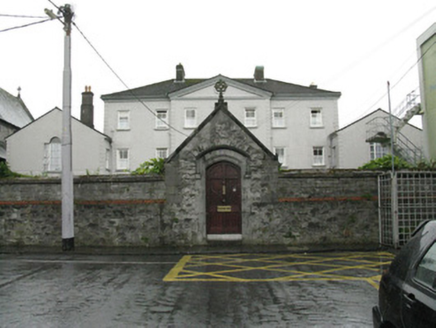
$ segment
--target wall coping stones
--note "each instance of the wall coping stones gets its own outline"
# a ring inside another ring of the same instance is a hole
[[[164,181],[164,177],[157,175],[100,175],[98,176],[84,176],[74,177],[74,184],[99,183],[108,183],[117,182],[132,183],[151,182],[155,182]],[[0,185],[17,184],[61,184],[61,178],[55,177],[39,177],[37,178],[10,178],[0,179]]]

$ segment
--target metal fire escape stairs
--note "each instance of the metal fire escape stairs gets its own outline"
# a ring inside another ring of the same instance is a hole
[[[412,164],[415,164],[423,160],[423,150],[418,147],[403,134],[400,131],[409,121],[413,116],[421,113],[421,105],[416,101],[419,96],[411,92],[406,98],[396,109],[397,117],[393,116],[394,155],[399,157]],[[386,146],[390,146],[391,142],[391,132],[389,116],[387,117],[377,117],[366,123],[366,142],[371,143],[379,143]],[[404,114],[403,118],[397,118],[402,116]]]

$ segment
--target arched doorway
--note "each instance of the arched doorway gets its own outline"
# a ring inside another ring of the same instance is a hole
[[[207,235],[228,234],[241,234],[242,227],[241,216],[241,171],[238,166],[229,162],[222,161],[214,164],[207,168],[206,173],[206,225]]]

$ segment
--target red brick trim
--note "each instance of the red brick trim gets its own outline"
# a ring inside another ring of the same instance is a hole
[[[126,200],[122,200],[119,199],[115,200],[98,200],[94,201],[78,200],[75,201],[75,204],[82,205],[128,205],[147,204],[161,204],[166,202],[166,200],[164,199],[146,199]]]
[[[364,197],[358,196],[360,197],[333,197],[311,198],[304,197],[284,198],[279,198],[279,202],[332,202],[337,201],[335,202],[350,201],[377,201],[379,197],[375,196],[368,197]]]

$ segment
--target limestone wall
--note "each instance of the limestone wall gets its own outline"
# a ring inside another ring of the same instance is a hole
[[[92,178],[86,177],[75,179],[74,187],[75,205],[74,216],[76,245],[121,246],[146,246],[159,244],[159,224],[165,200],[165,187],[162,179],[158,177],[100,177]],[[9,179],[0,181],[0,245],[34,245],[49,246],[60,245],[62,240],[61,231],[61,187],[59,179]]]
[[[377,182],[376,174],[348,172],[324,173],[280,173],[274,184],[268,183],[267,178],[253,171],[243,177],[245,186],[243,193],[244,206],[242,240],[243,244],[275,244],[288,245],[319,244],[378,244]],[[199,195],[203,194],[203,180],[194,174],[193,181],[194,190],[187,185],[174,185],[167,187],[165,181],[159,177],[108,176],[75,178],[75,246],[138,246],[191,245],[206,244],[204,218],[200,218],[205,212]],[[60,179],[0,179],[0,245],[24,245],[61,246],[61,197]],[[191,209],[187,204],[192,202]]]

